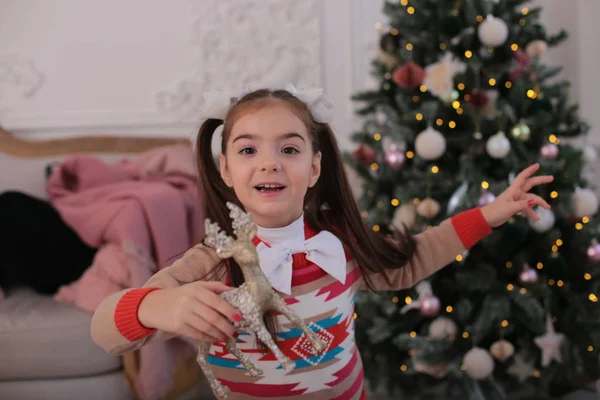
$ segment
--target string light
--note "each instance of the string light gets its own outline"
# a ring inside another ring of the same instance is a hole
[[[364,218],[368,217],[369,214],[368,211],[365,210],[361,212],[361,216]]]
[[[400,370],[404,372],[405,371],[407,370],[407,366],[406,365],[402,365],[400,368]]]
[[[464,333],[463,331],[462,337],[466,339],[467,338],[469,337],[469,334],[466,330]]]
[[[370,167],[373,171],[377,171],[379,167],[380,166],[376,163],[372,163],[370,166]]]
[[[454,121],[450,121],[449,124],[448,124],[451,129],[454,129],[456,126],[456,122]]]
[[[397,207],[400,203],[401,202],[397,199],[392,199],[391,201],[391,205],[395,207]]]
[[[490,86],[495,86],[496,84],[496,79],[492,78],[490,78],[488,82]]]
[[[483,17],[482,15],[478,15],[476,18],[477,22],[481,22],[483,21]]]
[[[598,297],[594,294],[593,293],[589,295],[588,298],[590,301],[596,303],[598,301]]]
[[[594,348],[594,347],[590,345],[590,346],[587,347],[588,352],[593,352]]]
[[[522,9],[522,15],[526,16],[527,14],[528,16],[529,10],[529,9],[525,7],[525,8]]]
[[[587,280],[591,280],[592,277],[591,274],[587,273],[584,274],[584,279]]]
[[[552,286],[556,283],[555,282],[554,279],[549,279],[548,282],[549,285]]]
[[[464,52],[466,58],[469,59],[471,58],[473,54],[472,53],[470,50],[466,50],[465,53]]]
[[[543,268],[544,267],[542,262],[538,262],[536,266],[538,270],[542,270]]]
[[[439,118],[436,120],[436,124],[439,126],[443,125],[443,119]]]
[[[521,26],[524,26],[526,24],[526,20],[524,19],[520,19],[519,23],[520,23]]]
[[[553,199],[558,197],[558,192],[556,191],[552,191],[550,195],[551,199],[552,197]]]
[[[446,45],[445,43],[440,43],[439,47],[441,50],[445,50],[447,46]]]
[[[390,33],[395,36],[397,36],[399,34],[399,30],[395,28],[391,29]]]
[[[471,95],[469,94],[465,94],[464,97],[465,101],[470,101],[471,97]]]
[[[417,113],[415,117],[416,119],[416,120],[420,121],[423,120],[423,114],[421,113]]]
[[[373,226],[372,230],[375,232],[379,232],[380,230],[380,226],[376,224],[376,225]]]
[[[418,102],[420,101],[420,97],[416,95],[415,96],[414,95],[412,99],[413,101],[414,102]]]
[[[514,285],[512,284],[508,284],[507,286],[507,290],[512,291],[514,289]]]
[[[414,153],[411,151],[407,151],[406,153],[406,157],[410,159],[414,158]]]
[[[420,91],[423,92],[423,93],[427,91],[427,87],[425,85],[421,85],[420,87]]]
[[[353,314],[353,319],[356,319],[357,318],[357,314],[355,311]]]
[[[504,320],[501,322],[501,326],[504,328],[505,328],[509,325],[509,321],[508,320]]]
[[[558,287],[562,287],[564,284],[565,283],[561,280],[559,280],[558,279],[557,284]]]
[[[582,218],[582,222],[585,224],[587,224],[590,220],[590,218],[586,216],[585,216]]]
[[[411,15],[415,13],[415,8],[411,6],[412,7],[408,7],[407,10],[408,14],[412,14]]]
[[[493,53],[494,49],[494,47],[492,46],[488,46],[487,49],[489,53]]]
[[[461,82],[461,84],[460,82],[457,86],[457,88],[460,90],[464,90],[465,88],[465,84]]]
[[[553,134],[552,133],[549,137],[549,142],[555,144],[557,144],[558,140],[557,136]]]
[[[439,171],[439,167],[435,165],[431,168],[432,173],[437,174]]]
[[[400,3],[402,6],[407,6],[408,4],[408,0],[401,0]]]
[[[377,207],[380,208],[382,208],[384,204],[383,203],[382,201],[378,201],[377,203]]]
[[[416,198],[414,200],[413,198],[413,203],[414,205],[418,205],[420,203],[420,199]]]
[[[519,47],[518,44],[514,43],[511,46],[511,50],[513,51],[517,51]]]
[[[536,369],[533,374],[534,377],[539,377],[541,376],[541,372],[540,371]]]
[[[373,139],[377,141],[381,140],[381,134],[377,133],[376,133],[372,136],[375,138]]]
[[[453,307],[451,306],[447,306],[446,308],[446,312],[451,313],[453,311]]]
[[[575,226],[576,229],[579,230],[583,229],[583,225],[580,223],[576,223]]]
[[[535,99],[537,97],[537,93],[532,89],[529,89],[526,93],[527,97],[531,99]]]
[[[526,294],[527,292],[528,291],[524,288],[521,288],[520,291],[521,294]]]
[[[511,261],[507,261],[505,265],[507,269],[513,268],[512,267],[513,265]]]
[[[375,27],[377,30],[381,30],[383,28],[383,24],[381,22],[377,22],[375,25]]]
[[[412,302],[412,298],[410,296],[406,296],[405,299],[405,303],[407,304],[411,304]]]
[[[456,112],[458,115],[462,115],[464,110],[462,109],[464,108],[458,108],[456,111]]]
[[[395,295],[392,299],[393,304],[394,303],[398,303],[399,302],[399,298],[396,296]]]
[[[406,46],[405,46],[408,51],[412,51],[413,49],[413,45],[411,43],[407,43]]]
[[[454,109],[456,109],[460,108],[461,104],[460,101],[456,100],[454,101],[453,101],[452,105]]]
[[[552,252],[554,252],[554,253],[558,251],[558,247],[557,245],[553,245],[552,248]]]
[[[505,82],[505,86],[508,90],[509,89],[512,87],[512,82],[508,81]]]
[[[467,370],[467,366],[463,364],[464,365],[461,365],[460,369],[462,370],[460,371],[465,371]]]
[[[415,331],[411,331],[413,332],[410,332],[410,336],[413,337],[413,338],[417,336],[417,333]]]
[[[486,181],[482,181],[481,183],[481,187],[484,189],[488,189],[489,187],[489,183]]]
[[[563,245],[563,241],[561,239],[557,239],[555,243],[556,243],[557,246],[561,246]]]

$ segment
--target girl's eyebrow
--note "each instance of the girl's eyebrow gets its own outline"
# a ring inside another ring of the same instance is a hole
[[[234,143],[238,140],[242,139],[257,140],[261,138],[257,135],[252,133],[246,133],[238,135],[235,139],[234,139],[232,143]],[[294,132],[289,132],[291,133],[286,133],[279,136],[279,139],[284,139],[295,138],[293,137],[299,138],[303,141],[305,142],[305,140],[303,136],[298,133]]]

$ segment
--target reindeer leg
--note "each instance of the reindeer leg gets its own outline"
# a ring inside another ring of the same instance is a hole
[[[290,372],[294,369],[295,365],[294,361],[285,356],[281,351],[273,339],[267,328],[263,325],[262,319],[257,321],[252,321],[250,325],[252,330],[254,331],[256,335],[274,354],[277,359],[281,364],[283,368],[286,373]]]
[[[286,316],[286,318],[304,332],[312,346],[316,355],[326,348],[326,343],[321,340],[305,323],[297,314],[286,305],[284,300],[277,295],[273,295],[272,306],[275,310],[281,313]]]
[[[207,380],[214,394],[218,400],[226,400],[230,392],[229,388],[223,385],[218,381],[206,359],[206,355],[207,355],[211,347],[211,343],[202,341],[198,341],[198,348],[197,361]]]
[[[243,365],[252,377],[263,375],[263,371],[255,366],[245,354],[237,347],[236,343],[236,339],[229,339],[226,343],[227,350],[242,362]]]

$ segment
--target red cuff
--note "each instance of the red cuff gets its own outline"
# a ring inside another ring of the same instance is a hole
[[[130,290],[123,295],[116,306],[114,316],[115,324],[119,332],[127,339],[133,342],[145,338],[157,330],[155,329],[151,329],[142,325],[138,318],[138,310],[142,301],[147,294],[160,288],[153,287]]]
[[[491,228],[485,219],[480,209],[478,207],[460,213],[451,218],[452,224],[464,247],[468,249],[472,247],[480,240],[491,233]]]

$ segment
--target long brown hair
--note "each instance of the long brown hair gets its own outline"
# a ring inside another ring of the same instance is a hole
[[[200,128],[197,139],[197,162],[203,192],[205,217],[217,223],[231,236],[233,231],[226,202],[230,201],[243,208],[232,188],[228,187],[221,177],[212,153],[212,142],[214,131],[223,124],[221,152],[225,155],[227,150],[226,144],[233,125],[239,116],[248,110],[266,106],[272,101],[280,101],[287,105],[294,114],[304,122],[310,136],[313,152],[321,152],[321,173],[316,185],[308,189],[304,202],[304,217],[309,226],[316,231],[326,230],[335,234],[354,257],[369,288],[374,291],[370,277],[371,273],[383,273],[385,269],[397,269],[405,266],[414,253],[414,240],[406,231],[396,233],[394,242],[370,230],[363,221],[349,185],[340,151],[334,135],[328,124],[316,122],[306,104],[285,90],[273,90],[261,89],[245,95],[231,106],[225,120],[215,119],[207,119]],[[244,281],[240,266],[231,258],[228,263],[221,262],[210,272],[216,276],[229,275],[233,286],[240,286]],[[269,321],[270,330],[272,333],[273,321]],[[387,275],[383,274],[386,281],[390,283]]]

